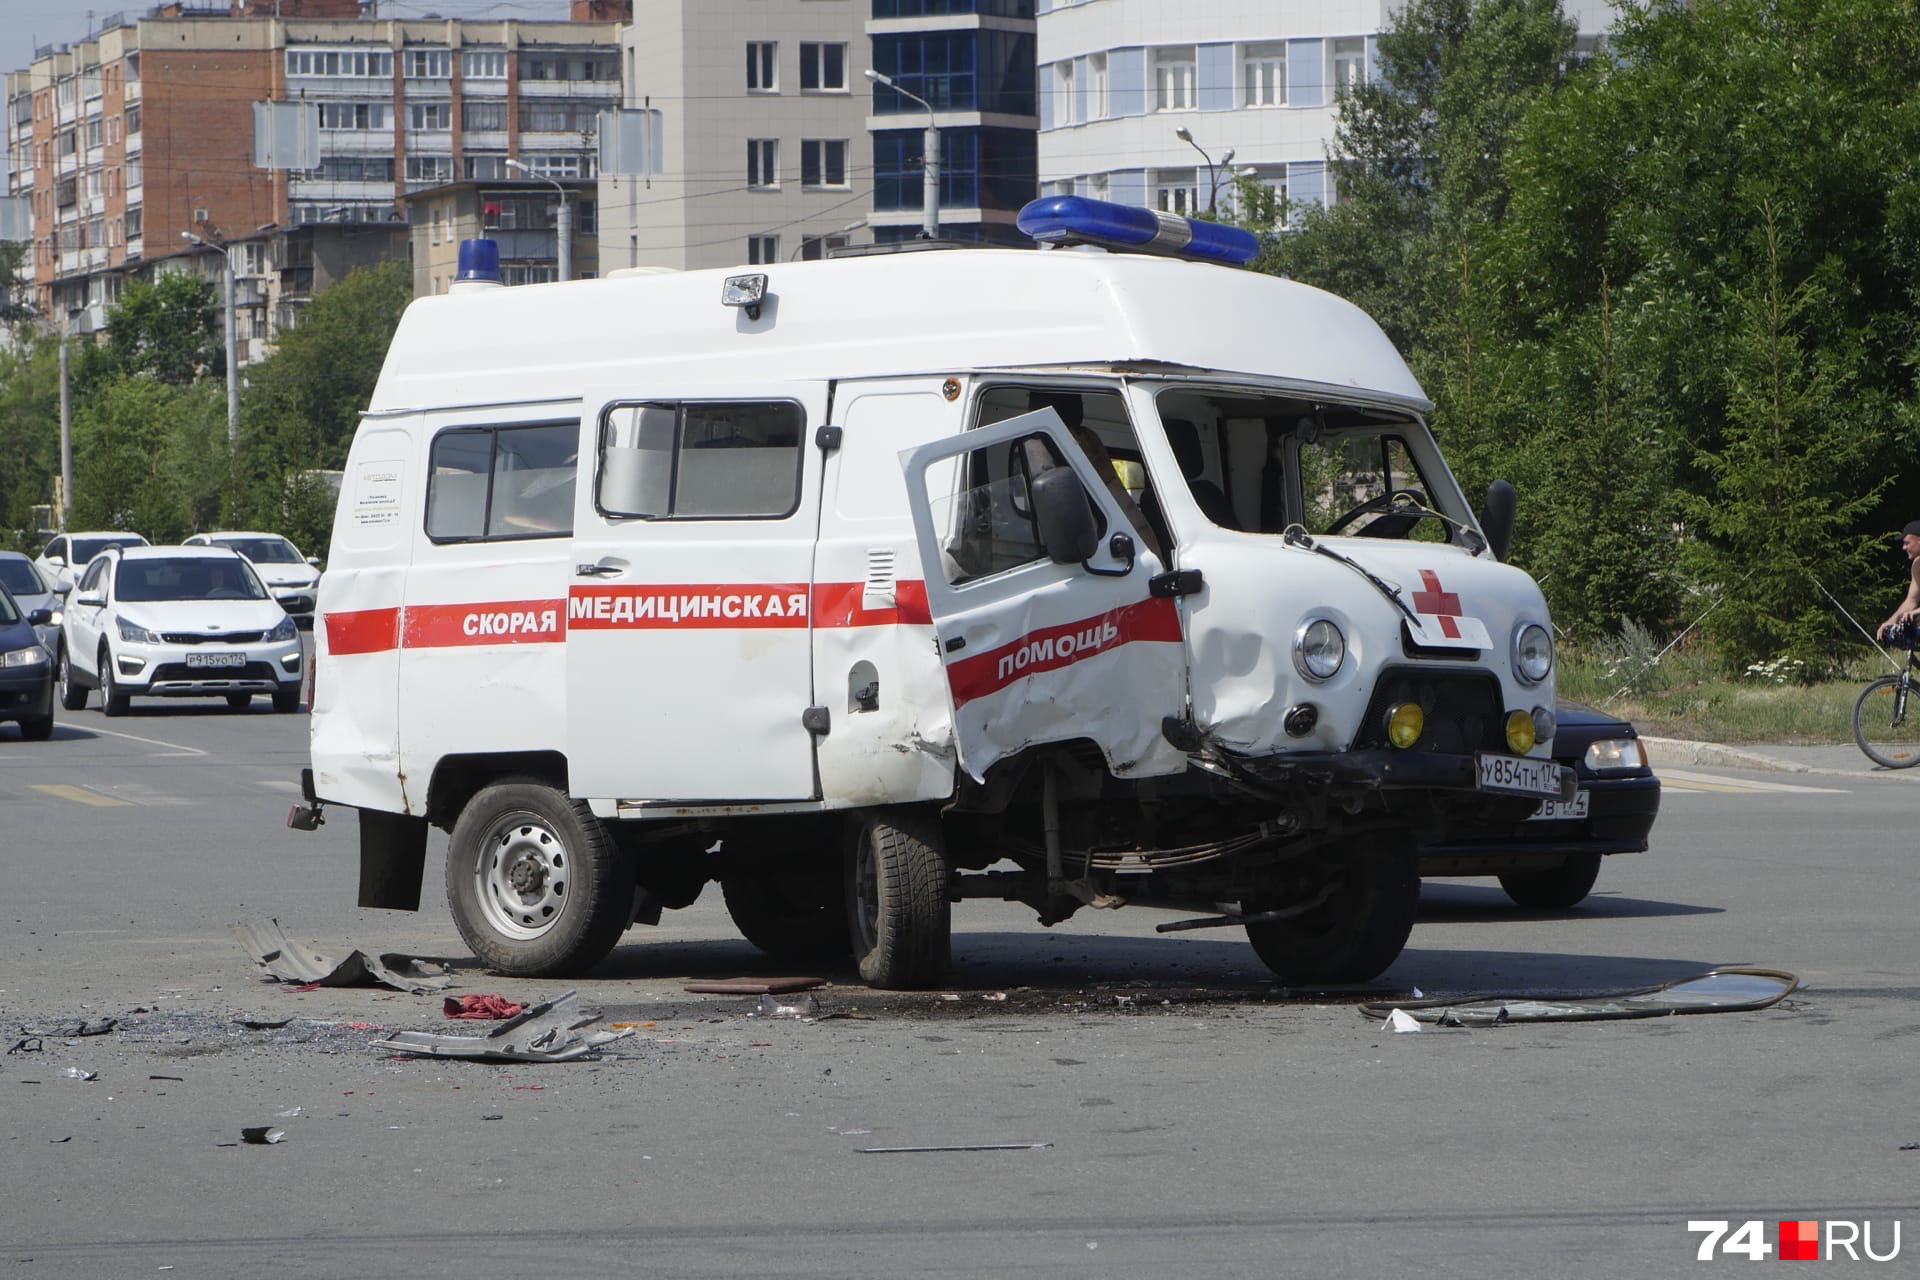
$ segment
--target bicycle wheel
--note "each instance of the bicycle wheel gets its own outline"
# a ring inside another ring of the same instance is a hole
[[[1902,769],[1920,764],[1920,690],[1902,690],[1902,676],[1890,675],[1881,678],[1868,685],[1857,700],[1853,715],[1853,731],[1858,746],[1873,761],[1885,768]]]

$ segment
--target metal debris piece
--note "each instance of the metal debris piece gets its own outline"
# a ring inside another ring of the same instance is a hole
[[[276,918],[234,927],[233,933],[253,958],[266,980],[321,986],[354,986],[378,983],[417,995],[441,991],[453,981],[443,966],[401,954],[386,953],[375,956],[357,949],[338,959],[321,954],[316,948],[297,946],[289,940]]]
[[[1006,1143],[944,1145],[856,1148],[858,1154],[885,1154],[1037,1150],[1050,1148],[1053,1144],[1049,1142],[1016,1142]]]
[[[1490,1026],[1522,1021],[1573,1021],[1632,1019],[1689,1014],[1757,1010],[1772,1006],[1800,987],[1798,976],[1783,971],[1732,965],[1660,985],[1616,993],[1580,996],[1475,996],[1364,1004],[1359,1009],[1367,1017],[1390,1018],[1398,1014],[1423,1022],[1450,1027]]]
[[[740,978],[699,981],[685,984],[683,990],[689,993],[758,995],[791,993],[815,989],[826,985],[825,978],[796,976],[781,978]]]
[[[294,1019],[292,1017],[273,1019],[264,1019],[245,1017],[235,1017],[232,1022],[243,1028],[253,1030],[268,1030],[281,1029],[291,1024]]]
[[[285,1139],[285,1130],[270,1126],[253,1126],[243,1128],[241,1132],[243,1144],[278,1144]]]
[[[599,1020],[599,1013],[581,1013],[576,992],[569,991],[554,999],[531,1006],[518,1016],[499,1024],[482,1037],[405,1030],[373,1043],[371,1047],[413,1056],[462,1058],[485,1061],[555,1062],[581,1058],[609,1042],[635,1034],[632,1028],[618,1031],[597,1030],[583,1033],[581,1029]]]
[[[64,1078],[82,1081],[92,1081],[98,1079],[98,1073],[92,1070],[71,1066],[63,1069],[59,1074]]]
[[[817,998],[808,994],[795,1001],[784,1002],[776,995],[769,993],[761,996],[755,1011],[758,1016],[767,1017],[810,1019],[820,1016],[820,1006]]]
[[[1386,1024],[1394,1033],[1417,1032],[1422,1030],[1421,1023],[1401,1009],[1395,1008],[1387,1015]]]
[[[37,1052],[44,1052],[43,1036],[31,1035],[18,1040],[7,1050],[7,1054]]]

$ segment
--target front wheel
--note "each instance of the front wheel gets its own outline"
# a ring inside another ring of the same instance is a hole
[[[1573,907],[1586,898],[1596,882],[1602,859],[1598,852],[1570,856],[1561,866],[1546,870],[1510,873],[1499,875],[1499,883],[1512,901],[1521,906],[1538,909],[1564,909]]]
[[[109,650],[103,644],[98,657],[98,671],[102,700],[103,715],[114,717],[125,715],[131,707],[131,694],[122,689],[115,677],[113,658]]]
[[[882,989],[915,989],[934,986],[945,976],[951,956],[951,909],[948,894],[949,867],[938,817],[910,810],[882,810],[863,815],[854,822],[846,853],[846,906],[853,952],[863,981]]]
[[[1855,739],[1860,749],[1877,764],[1887,769],[1904,769],[1920,763],[1920,708],[1904,675],[1889,675],[1876,680],[1864,689],[1854,707],[1852,722]]]
[[[466,806],[452,830],[445,876],[452,914],[463,939],[490,971],[514,977],[551,977],[580,973],[608,955],[633,916],[634,866],[591,811],[550,786],[530,780],[513,780],[486,786]]]
[[[50,710],[45,716],[25,718],[18,722],[22,739],[29,741],[44,741],[51,738],[55,722],[54,713]]]
[[[1322,876],[1291,887],[1287,893],[1256,897],[1241,904],[1246,915],[1311,905],[1286,918],[1246,924],[1249,941],[1260,958],[1278,976],[1291,982],[1354,983],[1371,981],[1398,959],[1412,930],[1419,899],[1416,846],[1409,832],[1389,830],[1358,836],[1328,850]]]
[[[301,690],[299,686],[288,688],[284,686],[275,690],[271,696],[273,710],[277,713],[285,714],[299,711],[301,702]]]
[[[248,693],[234,693],[226,695],[226,701],[230,708],[236,710],[245,710],[251,705],[252,695]]]
[[[69,711],[77,711],[85,708],[88,697],[88,689],[74,681],[71,664],[66,646],[61,644],[58,655],[58,671],[59,697],[62,708]]]

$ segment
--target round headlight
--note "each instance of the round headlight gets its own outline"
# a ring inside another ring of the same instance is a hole
[[[1509,713],[1506,720],[1505,731],[1506,740],[1510,750],[1517,755],[1524,755],[1531,751],[1536,743],[1534,720],[1530,712],[1516,710]]]
[[[1527,684],[1536,684],[1544,680],[1552,669],[1553,659],[1553,644],[1548,630],[1538,624],[1527,624],[1517,634],[1514,641],[1513,660],[1515,674]]]
[[[1386,725],[1388,742],[1397,749],[1411,748],[1419,739],[1424,729],[1424,711],[1418,703],[1406,702],[1394,706],[1389,712]]]
[[[1309,679],[1322,681],[1331,678],[1341,668],[1346,647],[1344,637],[1337,625],[1322,617],[1309,622],[1296,635],[1293,648],[1293,655],[1296,668]]]

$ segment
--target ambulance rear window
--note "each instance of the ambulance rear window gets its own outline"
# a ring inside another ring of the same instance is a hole
[[[427,533],[434,541],[466,541],[556,537],[571,534],[579,428],[575,422],[543,425],[457,428],[443,432],[434,439],[427,497]]]
[[[784,518],[798,508],[805,422],[804,407],[791,401],[731,402],[647,402],[610,405],[604,412],[601,430],[602,464],[598,496],[600,509],[610,515],[665,519]]]

